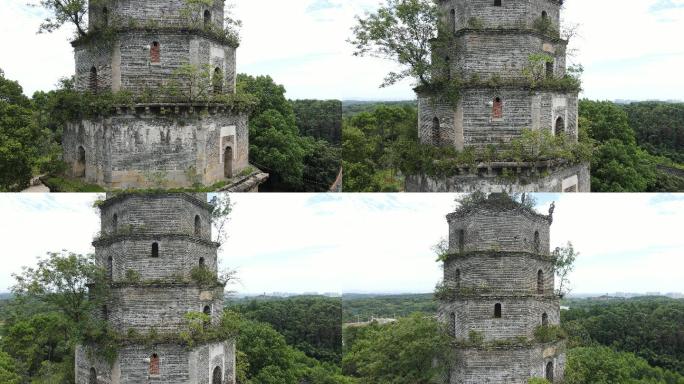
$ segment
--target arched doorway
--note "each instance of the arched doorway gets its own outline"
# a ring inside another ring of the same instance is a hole
[[[97,373],[94,367],[90,369],[88,384],[97,384]]]
[[[224,177],[229,179],[233,177],[233,152],[232,147],[229,146],[225,148],[224,155]]]
[[[554,378],[554,374],[553,369],[554,369],[553,364],[553,362],[548,362],[546,366],[546,370],[545,375],[546,378],[549,382],[553,383]]]
[[[76,178],[77,177],[84,178],[86,175],[86,154],[85,150],[83,146],[79,146],[77,152],[77,160],[75,166],[74,174]]]
[[[564,133],[565,132],[565,128],[564,121],[562,117],[558,117],[556,120],[555,124],[555,128],[554,131],[555,135],[559,135]]]
[[[542,316],[542,326],[544,326],[544,327],[548,326],[548,317],[547,313],[543,313]]]
[[[223,384],[223,377],[221,367],[217,366],[214,370],[213,372],[212,379],[212,384]]]

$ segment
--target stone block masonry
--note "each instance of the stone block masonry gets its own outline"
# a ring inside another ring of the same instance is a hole
[[[439,319],[445,323],[454,341],[455,358],[453,362],[449,382],[454,384],[505,383],[526,384],[531,377],[542,377],[554,383],[562,382],[565,362],[564,342],[559,340],[544,342],[535,339],[535,331],[540,327],[558,326],[560,322],[560,299],[554,290],[554,263],[549,247],[551,215],[542,215],[528,208],[505,206],[493,200],[489,202],[478,202],[467,210],[462,208],[447,216],[449,227],[449,250],[444,265],[444,285],[452,294],[444,297],[439,309]]]
[[[117,334],[118,351],[113,361],[98,353],[102,348],[95,341],[78,346],[76,350],[76,384],[130,384],[137,383],[194,384],[235,384],[235,340],[214,340],[189,346],[178,343],[180,333],[187,328],[186,314],[203,313],[208,316],[207,327],[219,326],[223,312],[224,286],[221,282],[200,281],[192,274],[199,271],[217,277],[217,244],[211,240],[211,207],[207,202],[206,194],[142,194],[110,194],[99,205],[101,216],[100,234],[94,242],[96,262],[106,271],[110,290],[99,315],[111,331]],[[149,338],[154,341],[140,341]]]

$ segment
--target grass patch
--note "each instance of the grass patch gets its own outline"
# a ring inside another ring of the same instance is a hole
[[[49,176],[41,179],[42,182],[49,188],[51,192],[105,192],[107,191],[100,186],[95,184],[88,184],[78,179],[74,179],[56,176]]]

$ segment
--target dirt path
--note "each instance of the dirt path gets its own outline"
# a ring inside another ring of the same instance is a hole
[[[20,192],[24,193],[49,193],[50,189],[43,184],[42,183],[39,178],[41,176],[36,176],[38,177],[34,177],[31,181],[31,186],[24,190]]]

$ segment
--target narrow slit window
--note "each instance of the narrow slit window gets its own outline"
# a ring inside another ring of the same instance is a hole
[[[542,316],[542,326],[544,326],[544,327],[548,326],[548,317],[547,313],[543,313]]]
[[[201,219],[199,215],[197,215],[195,216],[194,225],[194,235],[196,236],[200,236],[201,232]]]
[[[152,355],[150,359],[149,372],[150,375],[159,375],[160,373],[160,361],[159,357],[156,353]]]
[[[554,75],[554,63],[552,62],[546,62],[546,77],[548,78],[552,78]]]
[[[109,280],[112,280],[113,278],[113,259],[110,255],[110,257],[108,257],[107,266],[107,272]]]
[[[456,13],[455,9],[451,9],[450,14],[450,25],[452,32],[455,32],[456,30]]]
[[[205,266],[205,259],[204,257],[200,257],[199,262],[199,266],[200,268],[204,268]]]
[[[539,270],[537,274],[537,293],[539,294],[543,294],[544,292],[544,274],[542,270]]]
[[[160,63],[161,54],[160,43],[156,41],[154,41],[151,46],[150,51],[150,59],[151,63]]]
[[[464,230],[460,230],[459,233],[458,240],[458,244],[459,252],[463,253],[464,249],[465,238],[465,234]]]
[[[502,0],[494,0],[494,6],[500,6],[498,7],[502,6]]]
[[[501,318],[502,316],[502,307],[500,303],[496,303],[494,309],[494,318]]]
[[[152,244],[151,257],[154,258],[158,258],[159,256],[159,246],[156,242]]]
[[[534,236],[534,249],[537,254],[540,250],[540,236],[538,231],[535,231]]]
[[[212,79],[214,92],[216,94],[221,94],[223,91],[223,74],[220,68],[216,67],[214,71],[214,74]]]
[[[501,98],[500,97],[496,97],[493,102],[492,113],[492,117],[495,119],[499,119],[503,118],[503,103]]]
[[[90,371],[89,372],[89,378],[88,383],[91,384],[97,384],[97,373],[95,369],[91,367]]]
[[[456,315],[455,313],[451,313],[451,329],[452,335],[456,336],[455,335],[456,331]]]
[[[455,272],[455,285],[457,289],[460,289],[461,281],[461,273],[460,269],[457,269]]]

